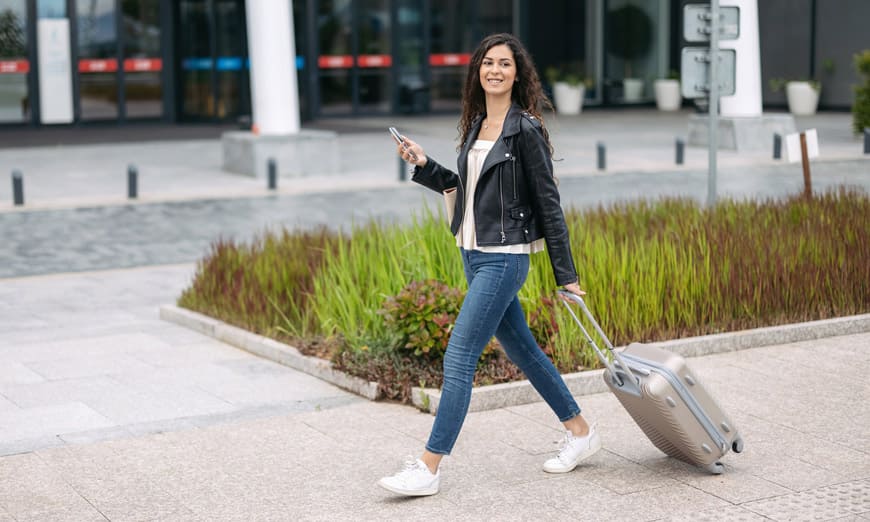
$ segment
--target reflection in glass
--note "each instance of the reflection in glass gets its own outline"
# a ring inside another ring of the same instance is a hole
[[[179,7],[179,27],[184,29],[178,32],[181,67],[181,78],[183,89],[183,96],[180,111],[184,117],[211,117],[214,113],[214,103],[211,91],[212,67],[208,14],[206,1],[201,0],[181,0]]]
[[[37,14],[38,18],[66,18],[67,16],[66,0],[37,0]]]
[[[76,0],[76,8],[78,35],[79,79],[80,107],[82,120],[113,119],[118,118],[118,85],[116,72],[91,72],[95,71],[115,71],[117,67],[117,48],[116,13],[114,7],[114,0]],[[96,67],[88,67],[83,64],[94,63]]]
[[[222,118],[239,115],[243,93],[243,86],[249,83],[248,70],[245,64],[246,56],[244,19],[240,2],[236,0],[218,0],[215,4],[215,22],[217,53],[216,67],[218,78],[217,107],[215,116]]]
[[[646,85],[645,78],[655,78],[660,73],[656,37],[662,26],[662,19],[668,15],[660,12],[660,3],[656,0],[608,0],[605,24],[606,34],[606,65],[605,74],[608,80],[608,99],[612,102],[632,103],[641,102],[652,98],[651,86]]]
[[[162,93],[162,67],[160,42],[159,0],[122,0],[122,23],[124,34],[124,69],[125,109],[127,118],[136,118],[159,117],[163,112]]]
[[[27,84],[29,64],[26,59],[27,53],[27,37],[25,25],[26,15],[26,0],[0,0],[0,62],[4,62],[0,67],[0,122],[22,122],[28,120],[30,116],[29,102]]]
[[[389,5],[388,0],[359,0],[358,55],[367,57],[372,56],[386,56],[391,57],[391,48],[390,44],[391,32]],[[360,109],[367,112],[375,111],[382,112],[388,112],[391,92],[390,85],[390,72],[389,61],[377,67],[371,67],[359,68],[359,99]]]
[[[352,12],[350,0],[326,0],[318,3],[318,23],[319,55],[324,56],[345,56],[352,55],[351,37],[352,33]],[[325,114],[350,113],[353,109],[351,73],[351,68],[325,68],[319,67],[319,88],[321,113]]]
[[[431,51],[434,55],[470,53],[473,49],[471,25],[466,22],[471,19],[471,3],[459,0],[431,0]],[[431,72],[431,84],[430,93],[432,111],[456,111],[461,109],[461,93],[466,74],[467,66],[463,65],[432,65]]]

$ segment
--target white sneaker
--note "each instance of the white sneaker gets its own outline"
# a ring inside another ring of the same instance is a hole
[[[398,494],[409,496],[426,496],[438,493],[440,481],[440,468],[434,475],[422,460],[411,457],[405,463],[403,469],[399,472],[392,476],[382,478],[378,483],[381,487]]]
[[[589,429],[589,433],[585,436],[581,437],[576,437],[569,431],[566,432],[562,447],[557,456],[546,461],[543,466],[544,472],[555,473],[565,473],[570,472],[575,469],[580,462],[596,453],[601,447],[601,441],[596,426],[592,425]]]

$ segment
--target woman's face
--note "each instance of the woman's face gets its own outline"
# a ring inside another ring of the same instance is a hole
[[[485,93],[489,95],[502,95],[511,92],[516,76],[517,71],[513,53],[507,45],[502,44],[491,47],[485,54],[481,64],[479,74],[480,82]]]

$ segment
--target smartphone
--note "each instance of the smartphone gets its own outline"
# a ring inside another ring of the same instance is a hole
[[[408,151],[413,160],[418,160],[417,156],[411,151],[409,151],[406,145],[404,140],[395,127],[389,127],[388,129],[390,133],[399,145],[400,144],[407,151]]]

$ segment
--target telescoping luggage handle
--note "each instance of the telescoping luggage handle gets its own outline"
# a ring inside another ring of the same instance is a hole
[[[573,293],[563,290],[557,290],[560,295],[578,304],[617,361],[619,365],[625,371],[618,371],[598,346],[581,322],[568,302],[562,300],[571,315],[583,333],[589,343],[593,348],[601,361],[609,371],[616,384],[621,387],[626,386],[639,392],[639,380],[631,374],[631,371],[628,365],[618,352],[614,348],[608,337],[604,333],[581,297]],[[627,377],[628,381],[622,378]]]

